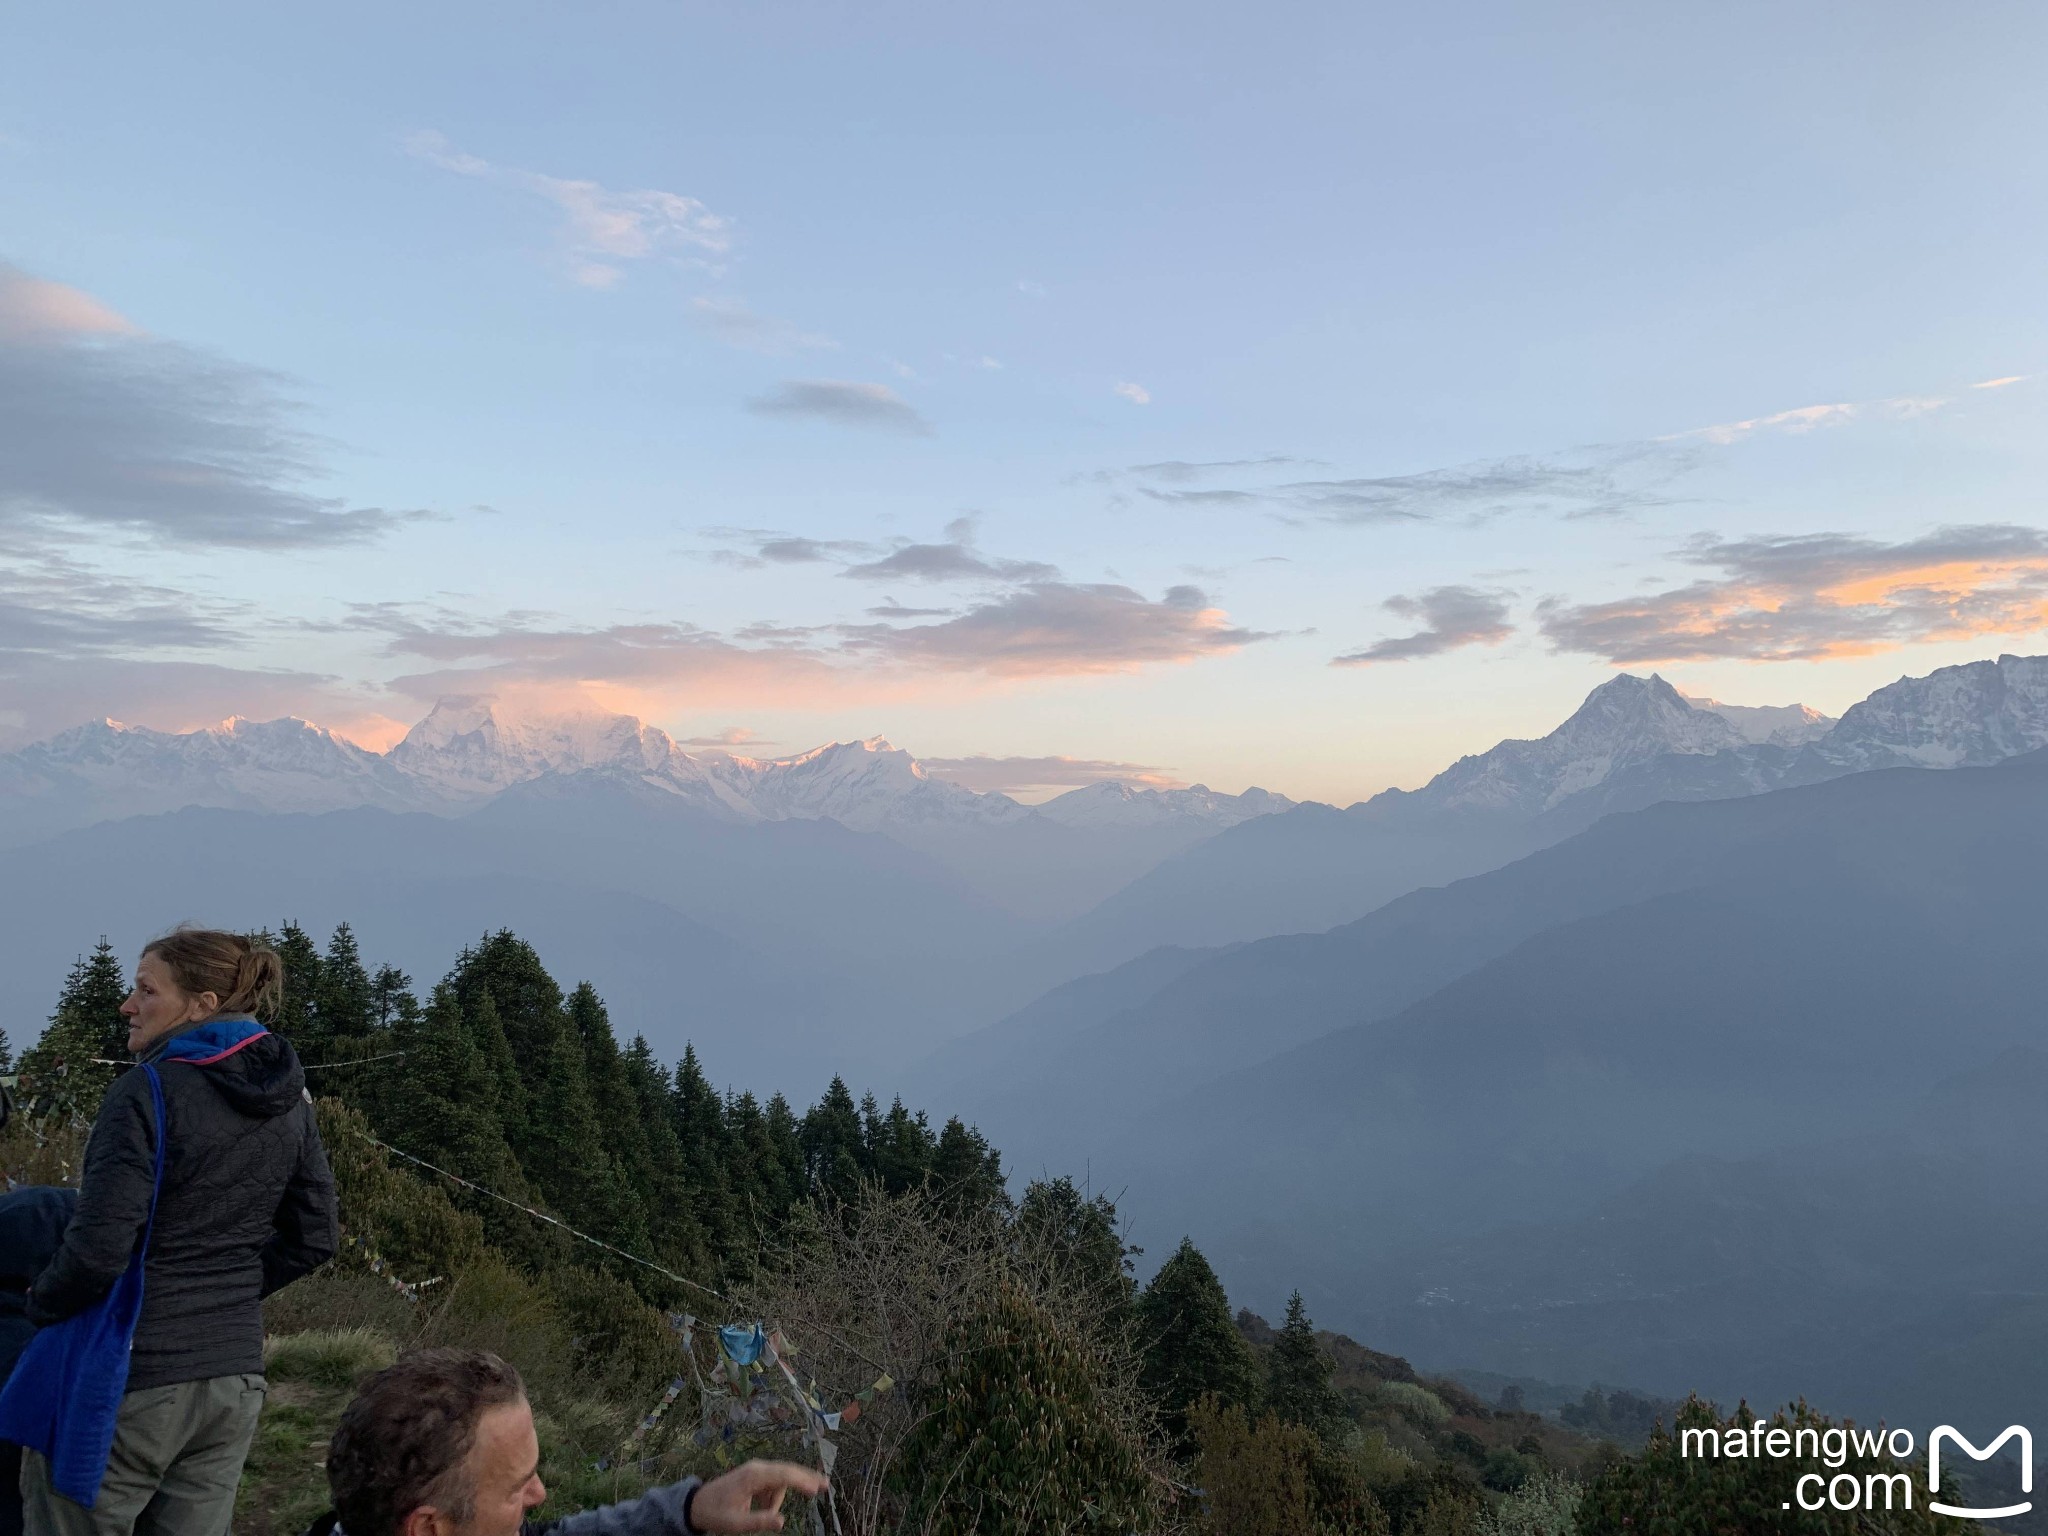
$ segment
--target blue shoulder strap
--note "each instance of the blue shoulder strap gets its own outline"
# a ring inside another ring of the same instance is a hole
[[[156,1067],[150,1063],[142,1063],[141,1070],[147,1075],[151,1089],[155,1122],[154,1173],[150,1211],[138,1253],[146,1256],[153,1231],[154,1215],[164,1176],[167,1137],[166,1108],[161,1079]]]

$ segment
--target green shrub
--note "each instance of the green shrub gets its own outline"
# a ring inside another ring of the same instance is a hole
[[[913,1482],[909,1529],[937,1536],[1055,1536],[1086,1531],[1124,1532],[1153,1524],[1155,1491],[1145,1473],[1144,1450],[1106,1408],[1090,1370],[1089,1343],[1013,1282],[1004,1280],[983,1310],[958,1321],[949,1332],[945,1360],[931,1394],[928,1413],[912,1437],[899,1469]]]
[[[1412,1383],[1389,1381],[1380,1384],[1376,1391],[1380,1402],[1425,1431],[1433,1430],[1448,1421],[1451,1416],[1450,1408],[1430,1390]]]
[[[1479,1517],[1476,1528],[1478,1536],[1573,1536],[1578,1527],[1578,1515],[1583,1496],[1580,1486],[1554,1470],[1531,1479]]]

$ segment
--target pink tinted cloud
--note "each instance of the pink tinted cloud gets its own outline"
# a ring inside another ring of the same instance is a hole
[[[1709,659],[1820,660],[1876,654],[1910,644],[2029,634],[2048,628],[2048,532],[2007,524],[1944,528],[1916,539],[1890,543],[1857,535],[1827,534],[1725,540],[1702,535],[1678,555],[1681,560],[1719,573],[1691,584],[1644,596],[1581,605],[1553,600],[1539,608],[1539,625],[1556,649],[1599,655],[1619,666]]]

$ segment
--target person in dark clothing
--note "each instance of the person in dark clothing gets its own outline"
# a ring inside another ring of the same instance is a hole
[[[0,1196],[0,1383],[7,1379],[36,1328],[26,1315],[29,1284],[55,1254],[76,1206],[77,1191],[61,1186],[26,1186]],[[0,1441],[0,1536],[23,1536],[23,1516],[19,1485],[21,1462],[20,1446]]]
[[[432,1349],[413,1352],[368,1380],[345,1410],[329,1446],[326,1466],[334,1508],[315,1521],[305,1536],[710,1536],[783,1530],[783,1498],[791,1492],[814,1498],[826,1491],[826,1477],[814,1469],[778,1461],[751,1461],[707,1482],[692,1477],[613,1505],[540,1523],[526,1518],[547,1496],[538,1474],[539,1451],[532,1414],[517,1370],[495,1355],[478,1350]]]
[[[164,1096],[165,1167],[144,1259],[144,1293],[107,1471],[90,1509],[56,1491],[42,1453],[25,1451],[22,1482],[28,1536],[223,1536],[263,1399],[261,1299],[332,1257],[338,1238],[335,1191],[296,1054],[285,1040],[264,1030],[252,1015],[277,1006],[283,970],[277,954],[238,934],[181,928],[145,947],[124,1012],[130,1052],[157,1066]],[[157,1125],[146,1073],[131,1070],[107,1090],[88,1143],[77,1208],[57,1253],[30,1288],[26,1311],[30,1321],[45,1325],[74,1315],[106,1295],[127,1268],[150,1221]]]

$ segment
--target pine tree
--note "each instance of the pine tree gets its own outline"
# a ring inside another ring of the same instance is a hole
[[[69,972],[45,1031],[36,1044],[23,1052],[20,1067],[24,1102],[62,1114],[75,1113],[89,1119],[97,1113],[100,1099],[118,1069],[104,1063],[128,1061],[126,1020],[119,1011],[130,990],[127,976],[104,935],[89,955],[79,957]]]
[[[12,1074],[14,1066],[12,1045],[4,1029],[0,1027],[0,1075]]]
[[[377,1027],[377,999],[374,985],[362,961],[357,943],[347,922],[339,924],[319,965],[313,991],[313,1009],[319,1034],[334,1054],[324,1059],[344,1060],[364,1052],[364,1043]]]
[[[286,1037],[305,1060],[313,1061],[332,1059],[331,1042],[321,1027],[318,1004],[321,987],[321,958],[312,940],[297,923],[287,921],[273,940],[264,935],[278,954],[284,969],[283,996],[269,1028]]]
[[[866,1170],[863,1161],[865,1142],[860,1114],[843,1080],[835,1075],[821,1100],[802,1118],[800,1137],[811,1191],[829,1199],[844,1202],[852,1199]]]
[[[885,1115],[872,1114],[873,1098],[869,1097],[863,1104],[865,1151],[864,1162],[886,1191],[893,1194],[923,1188],[931,1170],[936,1145],[924,1113],[910,1114],[898,1096]]]
[[[784,1096],[777,1092],[770,1097],[764,1112],[764,1133],[769,1155],[760,1163],[760,1175],[766,1194],[765,1210],[773,1221],[778,1223],[788,1216],[808,1195],[809,1185],[799,1119]]]
[[[681,1145],[677,1138],[669,1077],[654,1057],[645,1037],[636,1036],[623,1055],[623,1074],[635,1105],[635,1115],[646,1154],[642,1185],[655,1257],[686,1274],[711,1274],[711,1247],[705,1222],[691,1195]]]
[[[446,981],[436,987],[425,1007],[394,1027],[392,1045],[405,1053],[404,1069],[376,1103],[376,1136],[399,1149],[515,1201],[536,1199],[504,1134],[500,1079],[492,1072],[455,988]],[[524,1263],[538,1264],[560,1256],[561,1241],[523,1214],[486,1197],[459,1192],[451,1196],[457,1205],[481,1219],[490,1240]]]
[[[1157,1516],[1139,1445],[1108,1413],[1094,1377],[1087,1348],[1015,1284],[1004,1281],[986,1308],[949,1328],[926,1411],[896,1464],[913,1502],[902,1528],[937,1536],[1037,1536],[1044,1532],[1145,1530],[1153,1527]]]
[[[746,1246],[739,1202],[730,1180],[729,1138],[722,1099],[703,1072],[692,1043],[688,1045],[675,1070],[670,1106],[676,1138],[680,1148],[689,1196],[711,1243],[715,1262],[723,1268]]]
[[[1298,1290],[1290,1296],[1283,1325],[1274,1340],[1268,1356],[1267,1402],[1282,1419],[1302,1426],[1325,1438],[1340,1435],[1346,1418],[1343,1401],[1333,1385],[1334,1364],[1320,1346]]]
[[[1143,1383],[1160,1407],[1166,1428],[1184,1448],[1189,1444],[1188,1410],[1199,1400],[1211,1397],[1223,1406],[1256,1407],[1262,1391],[1256,1355],[1234,1323],[1227,1296],[1211,1266],[1189,1238],[1185,1238],[1148,1284],[1137,1306],[1139,1335],[1144,1349]]]
[[[388,964],[379,967],[372,984],[372,1005],[375,1024],[380,1031],[394,1028],[406,1017],[417,1012],[418,1002],[412,990],[412,980],[407,974]]]
[[[1011,1206],[999,1155],[981,1134],[955,1117],[948,1119],[937,1140],[931,1159],[930,1187],[943,1208],[964,1213],[978,1213],[992,1210],[1008,1215]]]
[[[498,1070],[502,1078],[508,1061],[517,1087],[506,1082],[501,1125],[529,1183],[561,1217],[624,1247],[646,1244],[645,1222],[618,1167],[608,1151],[585,1069],[585,1043],[565,1006],[562,992],[531,945],[502,929],[463,955],[449,978],[487,1055],[494,1054],[493,1031],[505,1042]]]
[[[566,1005],[567,1016],[580,1047],[590,1101],[603,1132],[605,1153],[614,1163],[633,1209],[622,1229],[636,1231],[641,1242],[652,1240],[654,1193],[651,1181],[651,1154],[636,1098],[604,1004],[592,985],[585,980],[573,990]]]

